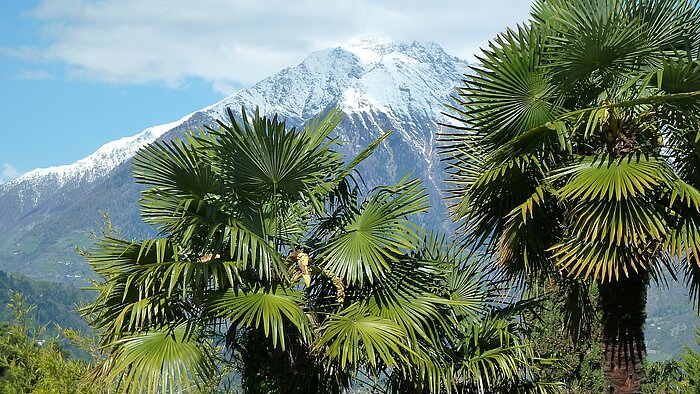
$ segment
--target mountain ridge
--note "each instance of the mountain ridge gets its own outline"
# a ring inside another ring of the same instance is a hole
[[[10,190],[25,182],[35,182],[40,179],[51,181],[55,187],[61,187],[78,177],[86,178],[88,182],[92,182],[132,157],[142,147],[153,142],[199,112],[219,119],[226,116],[224,110],[234,104],[247,104],[248,110],[260,106],[261,112],[283,114],[286,119],[303,120],[324,110],[333,92],[344,98],[336,104],[347,114],[377,111],[405,114],[412,103],[409,99],[405,104],[387,94],[378,100],[366,91],[374,88],[373,95],[396,91],[395,87],[377,89],[380,84],[373,71],[387,65],[395,66],[399,59],[391,58],[393,54],[405,63],[411,63],[411,70],[422,64],[415,59],[420,58],[426,61],[438,59],[443,62],[448,59],[463,66],[456,72],[466,72],[468,66],[466,61],[445,53],[439,45],[431,42],[396,43],[391,41],[360,38],[335,47],[314,51],[296,67],[289,67],[247,88],[242,89],[213,104],[191,113],[175,121],[149,127],[138,133],[105,143],[93,153],[73,163],[34,169],[0,185],[0,193]],[[294,90],[290,88],[278,90],[279,75],[296,71],[308,75],[320,72],[332,82],[325,86],[317,79],[302,78]],[[338,64],[345,65],[348,76],[354,76],[357,83],[351,84],[336,77],[341,74],[335,68],[332,75],[327,75],[333,66]],[[300,97],[316,99],[313,101],[305,100],[301,107],[298,101],[290,104],[286,99],[284,105],[279,104],[289,91],[293,91]],[[353,63],[318,61],[329,55],[341,58],[340,54],[353,57]],[[453,87],[454,83],[433,95],[438,104]],[[399,86],[400,91],[415,92],[420,85],[414,83],[411,87]],[[443,108],[434,108],[428,102],[428,108],[433,115],[439,115]],[[373,83],[367,83],[361,77],[369,74]],[[272,100],[267,98],[271,91],[279,92]],[[406,53],[412,53],[416,58],[408,57]],[[384,61],[387,56],[392,62]],[[411,81],[408,77],[401,82]]]
[[[333,107],[339,107],[346,115],[333,137],[346,143],[339,148],[350,157],[387,130],[394,130],[393,134],[360,169],[369,187],[396,181],[417,167],[415,175],[423,179],[431,195],[431,203],[439,208],[440,214],[425,220],[438,227],[444,216],[444,204],[439,192],[442,172],[437,155],[434,135],[439,129],[438,121],[446,120],[441,114],[445,102],[468,68],[467,62],[446,53],[436,43],[403,43],[365,38],[313,52],[298,65],[286,68],[209,106],[193,112],[173,122],[147,128],[137,134],[107,143],[87,157],[68,165],[37,169],[0,186],[0,268],[14,270],[43,279],[58,281],[73,281],[56,273],[67,270],[55,264],[71,262],[70,269],[85,268],[71,249],[88,245],[81,235],[97,229],[102,210],[108,211],[116,225],[129,237],[154,236],[156,231],[142,223],[138,215],[138,198],[141,186],[134,184],[129,162],[140,147],[157,140],[167,140],[180,137],[190,130],[216,125],[216,119],[226,119],[228,107],[236,114],[243,108],[249,111],[259,108],[263,114],[277,113],[290,126],[300,127],[312,117]],[[32,237],[42,240],[42,247],[27,248],[37,242]],[[81,278],[89,270],[79,270]]]

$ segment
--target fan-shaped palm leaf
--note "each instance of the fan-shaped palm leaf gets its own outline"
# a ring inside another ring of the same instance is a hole
[[[492,131],[482,141],[492,146],[499,146],[514,137],[532,128],[552,120],[561,112],[555,94],[546,74],[541,72],[539,67],[543,37],[539,31],[520,26],[517,31],[510,31],[498,37],[483,54],[483,58],[479,58],[482,66],[474,68],[475,73],[464,88],[458,89],[458,101],[461,108],[457,110],[477,129],[488,129]],[[520,51],[525,46],[529,51]]]
[[[535,364],[537,360],[531,348],[520,340],[520,331],[516,323],[504,318],[512,312],[507,309],[478,321],[463,324],[463,332],[461,340],[455,350],[459,355],[455,361],[454,373],[458,378],[463,389],[485,392],[492,390],[507,392],[557,392],[561,387],[556,384],[549,384],[531,381],[532,376],[528,376],[529,368]]]
[[[241,122],[237,121],[230,110],[228,112],[230,125],[219,122],[221,129],[215,130],[210,128],[210,132],[218,137],[216,161],[213,165],[219,170],[226,189],[234,190],[254,208],[264,202],[277,199],[292,201],[299,199],[314,199],[318,208],[319,191],[325,194],[329,190],[318,190],[319,185],[325,185],[329,180],[329,174],[334,174],[340,170],[342,163],[340,155],[329,148],[335,142],[328,138],[331,131],[335,128],[342,118],[341,111],[332,108],[324,117],[320,115],[308,123],[301,132],[287,128],[284,122],[276,118],[268,119],[260,117],[258,111],[250,122],[244,110]]]
[[[402,362],[408,361],[407,355],[411,352],[406,344],[406,333],[404,329],[392,320],[372,315],[366,308],[358,304],[353,304],[340,313],[331,316],[322,327],[323,334],[317,343],[316,348],[329,358],[339,360],[341,367],[359,365],[360,361],[366,361],[375,368],[380,360],[390,366],[401,366]]]
[[[279,344],[281,348],[285,350],[285,325],[289,323],[296,327],[303,341],[309,341],[311,336],[309,319],[303,310],[303,298],[301,293],[292,289],[285,289],[279,286],[269,288],[259,288],[251,291],[235,290],[228,290],[224,294],[214,293],[209,296],[211,300],[209,304],[210,313],[229,319],[236,327],[251,327],[257,329],[262,329],[266,337],[271,337],[274,348]]]
[[[672,182],[674,175],[669,166],[663,161],[638,155],[629,155],[625,157],[615,158],[604,155],[600,157],[587,157],[579,163],[558,171],[550,180],[555,182],[559,177],[572,176],[557,192],[561,198],[569,200],[597,201],[604,200],[614,200],[618,201],[639,196],[649,196],[651,190],[659,186]]]
[[[176,393],[191,389],[213,379],[216,373],[213,356],[208,350],[209,346],[203,346],[193,337],[186,334],[186,329],[184,325],[179,325],[172,329],[164,328],[158,329],[154,328],[146,332],[134,333],[126,336],[113,344],[114,349],[109,358],[96,368],[103,368],[100,372],[94,371],[110,380],[119,380],[120,391],[132,393]]]
[[[366,279],[371,283],[383,279],[390,268],[390,262],[395,261],[402,251],[412,250],[418,241],[418,227],[409,220],[407,216],[425,211],[427,207],[427,196],[417,180],[413,180],[394,187],[381,189],[373,195],[354,212],[338,235],[334,236],[322,249],[325,268],[339,276],[348,284],[358,283],[362,285]]]
[[[604,86],[623,74],[636,71],[652,60],[647,58],[656,54],[655,47],[650,44],[646,35],[645,24],[640,19],[622,12],[623,1],[585,0],[575,5],[563,1],[547,2],[543,7],[551,8],[547,12],[554,17],[543,22],[553,31],[549,32],[551,39],[547,41],[547,63],[552,69],[551,75],[559,83],[569,86],[579,83],[588,83],[590,89],[594,89],[594,83]]]
[[[215,220],[219,209],[211,203],[221,194],[221,185],[211,167],[204,159],[207,154],[206,143],[210,141],[201,135],[198,139],[188,134],[185,141],[157,142],[142,149],[134,158],[134,176],[136,181],[151,186],[142,195],[142,213],[144,220],[157,226],[165,233],[179,234],[192,225],[191,220]]]

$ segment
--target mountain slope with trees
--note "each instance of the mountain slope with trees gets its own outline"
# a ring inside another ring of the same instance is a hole
[[[83,290],[70,286],[44,281],[38,281],[15,274],[10,274],[0,271],[0,321],[10,321],[13,315],[12,311],[7,306],[10,302],[12,293],[15,292],[27,297],[27,303],[35,306],[35,322],[39,325],[47,325],[51,332],[56,332],[52,328],[55,323],[63,327],[83,331],[89,330],[87,324],[78,312],[78,308],[92,300],[93,295]]]

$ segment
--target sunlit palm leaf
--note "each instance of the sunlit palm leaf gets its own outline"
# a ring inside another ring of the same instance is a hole
[[[595,0],[584,0],[575,4],[562,1],[546,2],[540,7],[551,8],[547,11],[554,17],[542,22],[549,26],[551,39],[547,41],[547,58],[551,73],[557,82],[569,87],[578,83],[586,83],[589,89],[594,89],[595,83],[601,86],[609,85],[611,80],[623,74],[636,71],[652,60],[647,58],[656,53],[656,48],[650,45],[644,30],[645,26],[639,18],[635,18],[621,11],[625,4],[621,1]]]
[[[459,244],[456,240],[430,233],[414,253],[414,257],[428,268],[432,267],[432,280],[428,274],[416,276],[409,281],[415,283],[419,281],[429,285],[428,289],[441,298],[438,302],[449,305],[452,310],[449,314],[460,321],[465,320],[475,319],[486,311],[490,300],[500,295],[497,283],[488,276],[492,273],[476,260],[470,259],[468,254]],[[410,266],[405,275],[409,277],[411,270]],[[431,285],[430,281],[438,281]]]
[[[651,242],[662,240],[666,235],[667,222],[663,214],[663,207],[656,202],[645,199],[630,199],[612,203],[601,201],[580,203],[570,209],[569,215],[573,235],[588,243],[602,242],[617,246],[643,247]]]
[[[184,140],[178,140],[162,142],[158,141],[143,148],[134,158],[134,176],[137,182],[152,186],[159,189],[184,196],[196,196],[203,199],[207,193],[219,191],[216,177],[212,169],[204,159],[208,153],[208,147],[211,142],[208,136],[201,134],[187,134]]]
[[[386,273],[390,268],[390,262],[397,260],[397,255],[414,248],[419,238],[418,227],[409,220],[408,216],[427,210],[427,196],[418,181],[414,180],[400,185],[394,188],[387,188],[372,195],[352,216],[339,234],[331,239],[322,249],[322,255],[325,262],[325,268],[341,277],[348,284],[361,284],[368,279],[370,283],[384,278]]]
[[[484,51],[480,67],[474,68],[475,74],[468,77],[466,87],[458,89],[460,103],[467,121],[475,128],[483,131],[488,130],[488,134],[484,138],[484,142],[492,146],[500,146],[521,133],[552,120],[561,112],[553,88],[546,74],[538,68],[541,54],[540,50],[543,37],[539,31],[520,26],[517,31],[510,31],[498,37],[490,45],[489,49]]]
[[[401,362],[408,362],[407,355],[409,351],[406,345],[405,330],[399,325],[391,320],[372,315],[357,303],[338,314],[332,315],[322,328],[323,333],[316,346],[328,358],[338,360],[343,368],[347,366],[356,366],[362,361],[366,361],[372,366],[376,366],[380,360],[390,366],[399,366]]]
[[[604,155],[600,157],[586,157],[579,163],[563,169],[555,173],[551,180],[555,181],[561,177],[570,176],[566,184],[557,191],[561,198],[569,200],[597,201],[604,200],[614,200],[618,201],[639,196],[648,196],[651,190],[666,183],[671,183],[674,174],[666,163],[657,159],[632,155],[615,159]]]
[[[187,336],[184,324],[171,329],[153,329],[146,332],[130,334],[115,343],[109,356],[98,368],[103,367],[102,373],[109,380],[117,380],[121,391],[131,393],[177,393],[192,389],[214,378],[216,370],[209,344],[198,342],[195,337]]]
[[[429,292],[429,288],[436,288],[441,280],[442,270],[428,262],[418,261],[408,258],[402,258],[392,264],[384,280],[371,288],[366,305],[368,310],[372,315],[389,319],[400,325],[411,339],[410,343],[415,347],[419,340],[424,340],[436,345],[442,337],[449,335],[451,328],[441,312],[441,306],[445,301],[438,296]]]
[[[654,260],[654,256],[661,250],[659,242],[652,242],[648,245],[633,246],[617,245],[599,242],[591,244],[577,239],[572,239],[555,245],[551,248],[553,258],[564,270],[577,277],[586,279],[590,277],[600,281],[615,281],[623,277],[627,277],[633,274],[651,269],[650,265]]]
[[[285,350],[285,325],[290,324],[296,327],[303,341],[309,341],[311,336],[309,319],[303,310],[303,295],[296,290],[279,287],[261,288],[249,291],[236,290],[229,290],[223,294],[215,293],[211,295],[209,306],[211,313],[229,320],[238,327],[251,327],[257,329],[262,329],[265,336],[271,337],[274,348],[278,346]]]
[[[330,133],[342,119],[342,113],[336,109],[332,109],[324,116],[320,115],[308,123],[302,131],[287,128],[285,122],[274,117],[270,119],[261,117],[257,111],[251,120],[243,110],[241,122],[237,120],[229,109],[229,124],[220,123],[221,130],[209,129],[217,138],[215,166],[221,175],[225,189],[239,194],[253,207],[276,199],[292,201],[302,198],[317,198],[318,186],[329,182],[329,174],[333,174],[341,168],[342,162],[340,155],[329,148],[334,142],[328,138]]]

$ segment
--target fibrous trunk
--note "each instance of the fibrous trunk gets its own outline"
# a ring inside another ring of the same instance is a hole
[[[600,293],[601,307],[603,311],[603,339],[604,356],[603,373],[605,381],[606,393],[622,394],[627,393],[641,393],[641,387],[643,380],[643,363],[646,351],[644,340],[643,326],[646,318],[646,292],[648,281],[648,274],[642,273],[600,285]]]

